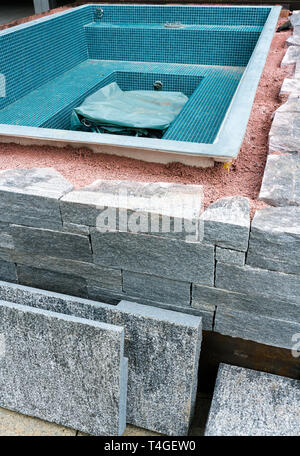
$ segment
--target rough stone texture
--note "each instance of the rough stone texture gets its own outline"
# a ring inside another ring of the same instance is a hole
[[[204,330],[212,330],[214,317],[215,306],[211,306],[204,303],[194,308],[184,305],[178,301],[178,305],[172,304],[168,304],[164,302],[155,301],[139,296],[132,296],[125,293],[117,293],[113,291],[107,290],[100,287],[91,282],[92,283],[88,283],[88,297],[93,300],[103,302],[114,305],[117,305],[121,300],[125,300],[133,302],[137,302],[140,304],[149,306],[158,307],[162,309],[174,311],[197,316],[202,318],[202,326]]]
[[[271,307],[272,303],[270,303],[270,315],[266,312],[261,311],[260,306],[260,300],[266,299],[259,296],[254,296],[249,299],[250,308],[243,311],[237,310],[229,306],[220,304],[217,308],[215,320],[214,330],[218,333],[234,337],[251,340],[258,343],[291,350],[295,344],[293,337],[296,334],[300,333],[300,306],[285,302],[283,307],[278,313]],[[294,314],[294,318],[282,314],[285,308],[289,315]],[[281,313],[280,317],[271,318],[272,314]],[[246,298],[239,307],[245,307]]]
[[[278,152],[293,153],[300,152],[300,112],[297,113],[293,112],[276,112],[274,118],[270,131],[269,136],[269,152]]]
[[[267,373],[224,364],[220,364],[215,389],[205,433],[208,436],[300,436],[300,381]]]
[[[286,102],[281,105],[276,111],[277,112],[285,112],[292,113],[290,112],[296,113],[300,111],[300,95],[298,95],[290,94]],[[299,47],[299,51],[300,53],[300,49]],[[300,60],[300,55],[299,58]]]
[[[127,361],[123,356],[124,332],[123,328],[34,308],[2,301],[0,305],[0,332],[4,335],[5,355],[0,358],[0,403],[2,407],[12,409],[28,415],[40,418],[97,435],[121,435],[125,429],[126,413]]]
[[[240,267],[223,263],[217,263],[216,272],[216,287],[219,288],[248,294],[252,294],[254,289],[257,294],[267,295],[273,298],[278,298],[299,303],[300,289],[300,276],[276,272],[253,268],[249,266]]]
[[[270,208],[257,211],[253,219],[249,243],[249,248],[246,263],[256,267],[260,267],[270,261],[270,269],[282,270],[291,273],[298,274],[300,262],[300,207],[281,207],[279,208]]]
[[[107,267],[114,267],[141,273],[159,275],[166,278],[212,285],[214,280],[214,247],[203,243],[187,242],[140,234],[115,232],[101,233],[96,228],[91,228],[91,237],[94,260],[96,264],[103,265]]]
[[[63,231],[76,234],[89,235],[89,227],[85,225],[81,225],[70,223],[63,223]]]
[[[21,265],[17,265],[18,283],[29,286],[51,291],[68,294],[85,298],[88,296],[86,280],[80,277],[53,271]]]
[[[0,299],[24,304],[41,309],[51,310],[83,318],[104,322],[125,328],[125,354],[128,358],[129,367],[127,413],[127,421],[138,426],[172,435],[183,435],[187,433],[194,406],[196,391],[201,338],[201,318],[123,301],[117,307],[95,302],[6,283],[0,281]]]
[[[87,262],[92,262],[92,252],[88,236],[79,235],[75,234],[43,229],[27,227],[16,225],[11,225],[11,233],[13,237],[14,245],[17,251],[25,252],[31,254],[47,256]]]
[[[236,250],[247,251],[250,225],[250,206],[248,198],[237,196],[233,197],[225,197],[220,199],[208,207],[201,217],[204,222],[204,241],[210,242],[222,247],[229,248]]]
[[[264,201],[268,204],[274,206],[300,206],[300,155],[270,155],[267,160],[260,192],[259,199]]]
[[[89,282],[92,282],[105,289],[109,290],[122,291],[122,283],[121,270],[102,267],[94,264],[60,258],[55,258],[47,256],[35,255],[17,251],[13,251],[10,256],[10,260],[15,263],[30,266],[34,268],[47,270],[68,275],[76,278],[85,279]]]
[[[39,419],[23,415],[13,411],[0,408],[0,436],[42,436],[76,436],[76,430],[69,429],[65,427],[52,423],[47,422]]]
[[[300,48],[299,48],[295,46],[289,46],[283,58],[281,63],[281,67],[288,66],[286,65],[295,64],[299,59],[300,61]]]
[[[15,264],[2,260],[0,260],[0,277],[2,280],[6,280],[12,282],[16,282],[17,280],[16,269]]]
[[[123,291],[129,295],[140,297],[146,297],[150,300],[157,301],[183,306],[190,306],[191,294],[190,292],[191,288],[191,284],[187,282],[176,281],[156,276],[123,271]]]
[[[184,238],[189,235],[189,231],[194,235],[195,225],[198,227],[202,207],[203,197],[202,186],[194,185],[184,185],[173,183],[156,183],[121,181],[99,180],[86,187],[72,192],[61,199],[61,211],[64,222],[68,222],[92,226],[101,226],[104,217],[97,218],[101,213],[106,214],[103,210],[109,209],[112,219],[108,219],[111,224],[106,230],[111,231],[115,230],[135,232],[139,230],[144,233]],[[163,217],[171,218],[171,230],[163,231],[162,222]],[[180,230],[184,232],[176,232],[177,225]],[[189,227],[189,222],[195,222]],[[157,222],[158,226],[154,227]]]
[[[300,95],[300,80],[296,78],[285,78],[281,88],[280,95],[281,96],[286,95],[292,93],[294,96],[299,95]]]
[[[227,263],[235,264],[241,266],[245,265],[245,253],[243,252],[238,251],[229,249],[225,249],[220,247],[216,247],[216,260],[219,261]]]
[[[10,227],[8,223],[4,223],[0,222],[0,259],[7,261],[10,261],[10,254],[14,246],[12,237],[10,233]]]
[[[1,221],[5,222],[21,224],[52,229],[60,229],[62,224],[59,206],[59,200],[64,194],[73,189],[73,185],[52,168],[35,168],[31,169],[15,169],[0,171],[0,205]]]
[[[290,19],[292,24],[294,28],[298,26],[300,26],[300,10],[294,10],[292,14]]]
[[[291,35],[291,37],[290,35],[286,41],[287,46],[297,47],[300,46],[300,37],[298,36]]]

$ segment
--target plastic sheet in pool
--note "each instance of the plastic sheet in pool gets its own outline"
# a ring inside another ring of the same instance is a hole
[[[161,137],[179,113],[188,100],[187,96],[180,92],[154,91],[139,90],[135,91],[122,91],[116,82],[114,82],[102,88],[86,98],[80,106],[74,109],[71,115],[71,130],[96,132],[101,133],[121,134],[130,136]]]

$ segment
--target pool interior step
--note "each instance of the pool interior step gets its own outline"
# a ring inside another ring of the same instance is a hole
[[[85,98],[102,87],[112,82],[117,82],[122,90],[152,90],[154,81],[159,80],[163,81],[163,90],[172,91],[181,91],[188,96],[190,100],[165,134],[164,139],[202,143],[211,143],[215,138],[244,70],[244,67],[225,67],[198,65],[188,65],[157,63],[114,61],[86,60],[75,67],[34,90],[23,97],[7,106],[0,111],[0,124],[8,124],[63,129],[70,129],[70,116],[73,109],[81,104]]]

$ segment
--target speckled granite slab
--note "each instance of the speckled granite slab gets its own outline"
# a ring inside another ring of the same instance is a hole
[[[296,380],[271,374],[229,365],[221,364],[219,370],[205,434],[209,436],[300,436],[300,380]]]
[[[25,414],[96,435],[119,435],[124,432],[126,424],[127,359],[123,357],[124,341],[124,330],[120,327],[21,305],[0,301],[0,406]]]
[[[126,301],[122,301],[117,305],[111,305],[4,282],[0,282],[0,299],[37,308],[88,319],[93,324],[93,320],[123,327],[125,331],[125,355],[128,359],[128,379],[127,422],[143,428],[170,435],[187,435],[192,417],[195,404],[202,329],[202,319],[195,316]],[[107,357],[111,356],[108,346]]]

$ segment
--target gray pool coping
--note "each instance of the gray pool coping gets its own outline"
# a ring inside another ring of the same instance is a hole
[[[50,141],[62,141],[73,144],[104,146],[114,146],[120,148],[129,148],[160,152],[166,152],[176,155],[187,155],[201,158],[213,158],[217,161],[229,161],[237,157],[246,129],[260,77],[263,70],[279,15],[281,10],[281,6],[263,6],[254,6],[254,8],[270,8],[270,12],[261,34],[224,119],[214,144],[202,144],[189,142],[155,139],[126,137],[122,136],[70,131],[65,130],[0,124],[0,137],[27,138]],[[28,22],[0,32],[0,36],[47,21],[59,16],[72,13],[73,9]],[[91,5],[84,5],[75,9],[90,8]],[[240,127],[234,130],[234,136],[232,133],[234,124]],[[199,7],[212,7],[209,5],[203,5]],[[250,8],[246,5],[239,8]],[[186,5],[180,5],[183,9]],[[237,7],[232,5],[227,7]]]

